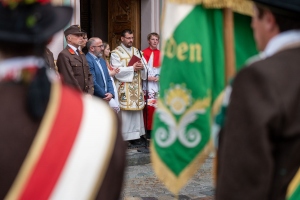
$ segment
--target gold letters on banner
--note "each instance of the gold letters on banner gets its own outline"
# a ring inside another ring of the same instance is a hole
[[[182,42],[178,44],[176,42],[172,36],[168,42],[166,43],[165,50],[165,56],[171,59],[175,57],[174,56],[180,61],[184,61],[188,59],[190,63],[198,62],[198,63],[202,62],[202,48],[201,44],[197,43],[193,44],[189,44],[185,42]]]

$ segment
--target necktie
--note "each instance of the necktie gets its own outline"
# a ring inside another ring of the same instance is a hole
[[[107,92],[106,78],[105,77],[102,67],[100,63],[100,59],[98,58],[96,58],[97,63],[100,69],[103,79],[103,80],[105,87],[105,92]]]
[[[79,56],[81,60],[82,62],[82,57],[81,57],[79,49],[76,50],[78,56]]]

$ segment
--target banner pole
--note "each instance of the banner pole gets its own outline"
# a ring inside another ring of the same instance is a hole
[[[236,71],[235,62],[235,58],[234,31],[234,16],[232,9],[228,8],[224,8],[223,10],[224,30],[224,40],[225,60],[225,78],[226,84],[225,82],[226,86],[229,80],[235,75]]]

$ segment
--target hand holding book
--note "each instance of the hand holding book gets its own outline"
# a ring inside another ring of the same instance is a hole
[[[137,61],[134,65],[133,63],[134,71],[137,71],[145,69],[144,68],[143,63],[142,65],[141,61]]]
[[[138,57],[134,55],[133,55],[131,59],[128,64],[128,66],[132,66],[134,67],[134,71],[136,71],[143,70],[144,68],[143,64],[141,63],[141,59]]]
[[[137,62],[142,60],[138,57],[134,55],[133,55],[131,59],[128,64],[128,66],[132,66]]]

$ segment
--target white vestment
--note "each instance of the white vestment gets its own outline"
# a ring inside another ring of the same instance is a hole
[[[157,99],[159,91],[159,82],[151,81],[147,81],[149,82],[144,81],[143,84],[143,90],[146,91],[148,85],[148,99]],[[153,58],[154,54],[152,52],[149,59],[149,60],[147,64],[148,68],[148,77],[159,77],[160,72],[160,68],[158,67],[154,67],[153,64]]]
[[[120,68],[120,72],[115,75],[116,81],[116,87],[119,98],[119,102],[121,110],[122,126],[122,133],[124,140],[130,140],[139,139],[141,135],[145,135],[145,131],[143,117],[144,97],[142,89],[142,80],[146,80],[147,76],[147,69],[144,65],[144,69],[139,72],[134,72],[133,66],[127,66],[132,56],[134,55],[141,58],[139,51],[135,47],[128,48],[121,44],[111,53],[111,66],[114,68]],[[142,58],[144,63],[146,64],[145,58]]]
[[[110,107],[114,109],[117,113],[120,111],[119,104],[118,95],[114,80],[114,78],[112,77],[110,77],[112,81],[112,83],[114,90],[114,94],[115,92],[114,98],[111,98],[111,100],[109,102]]]

